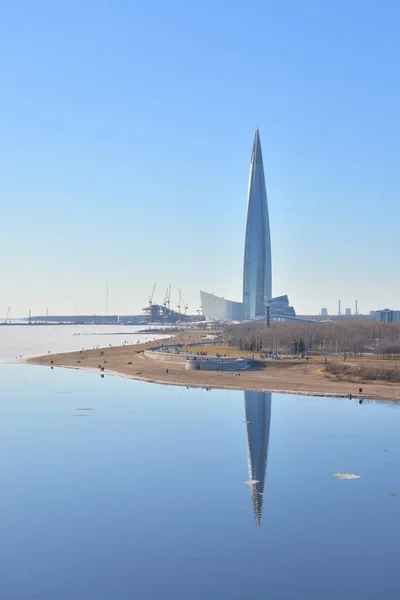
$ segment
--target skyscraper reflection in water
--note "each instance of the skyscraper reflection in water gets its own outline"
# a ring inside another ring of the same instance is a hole
[[[256,526],[259,527],[261,522],[267,462],[270,429],[271,411],[271,393],[267,392],[262,392],[244,391],[247,434],[248,452],[249,480],[252,482],[251,487],[251,492]]]

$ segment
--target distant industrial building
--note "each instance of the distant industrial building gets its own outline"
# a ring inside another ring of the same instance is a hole
[[[370,314],[376,321],[389,324],[392,323],[400,323],[400,310],[382,309],[384,310],[372,311],[371,310]]]
[[[168,324],[204,320],[204,316],[186,314],[186,311],[183,313],[170,309],[164,305],[156,304],[152,304],[143,309],[144,317],[149,323],[164,323]]]
[[[347,316],[351,316],[352,312],[351,313],[351,308],[345,308],[345,315]]]
[[[161,304],[153,302],[153,301],[156,284],[155,282],[149,300],[149,302],[147,306],[143,308],[143,315],[146,321],[150,323],[160,323],[171,324],[185,322],[200,321],[204,321],[204,316],[199,314],[193,315],[188,314],[188,305],[184,300],[182,296],[182,290],[178,289],[179,298],[177,306],[178,310],[173,310],[171,307],[171,285],[169,285],[166,291],[163,303]]]
[[[327,308],[321,308],[321,310],[320,314],[322,317],[326,317],[328,316],[328,312]]]

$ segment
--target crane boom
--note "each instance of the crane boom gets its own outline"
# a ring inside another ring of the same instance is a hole
[[[169,286],[168,294],[167,305],[168,309],[170,309],[171,297],[171,283]]]
[[[154,284],[151,295],[149,299],[149,304],[152,305],[154,295],[156,286],[156,283],[154,283]]]
[[[182,293],[181,296],[181,301],[182,301],[185,313],[186,316],[188,309],[188,305],[184,300],[182,296]]]
[[[179,321],[180,321],[181,315],[181,308],[182,302],[181,289],[178,289],[178,301],[177,305],[179,317]]]
[[[182,309],[183,308],[185,316],[186,314],[187,316],[188,305],[184,300],[182,296],[182,289],[178,289],[179,298],[177,306],[179,313],[179,320],[180,320]]]
[[[165,295],[163,302],[164,307],[168,308],[169,291],[169,287],[167,287]]]

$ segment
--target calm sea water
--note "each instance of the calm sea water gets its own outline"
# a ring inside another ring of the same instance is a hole
[[[205,600],[392,600],[400,598],[400,577],[398,573],[400,496],[400,412],[398,405],[335,399],[164,387],[111,376],[103,379],[97,374],[22,365],[1,365],[0,370],[1,393],[0,446],[0,597],[5,600]],[[355,473],[362,478],[346,481],[331,477],[334,472]]]
[[[0,363],[10,362],[34,356],[46,354],[50,351],[52,353],[76,351],[84,348],[89,349],[95,346],[106,347],[110,345],[117,346],[127,343],[134,344],[159,337],[149,333],[138,334],[137,332],[146,330],[146,326],[98,325],[66,325],[30,326],[15,325],[11,326],[0,326]]]

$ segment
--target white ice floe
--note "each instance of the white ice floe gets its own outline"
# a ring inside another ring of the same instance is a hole
[[[355,479],[359,479],[360,477],[359,475],[347,473],[335,473],[331,475],[333,476],[340,479],[348,479],[346,480]]]
[[[260,480],[247,480],[249,481],[245,481],[244,484],[251,486],[255,485],[260,482],[258,481]]]

